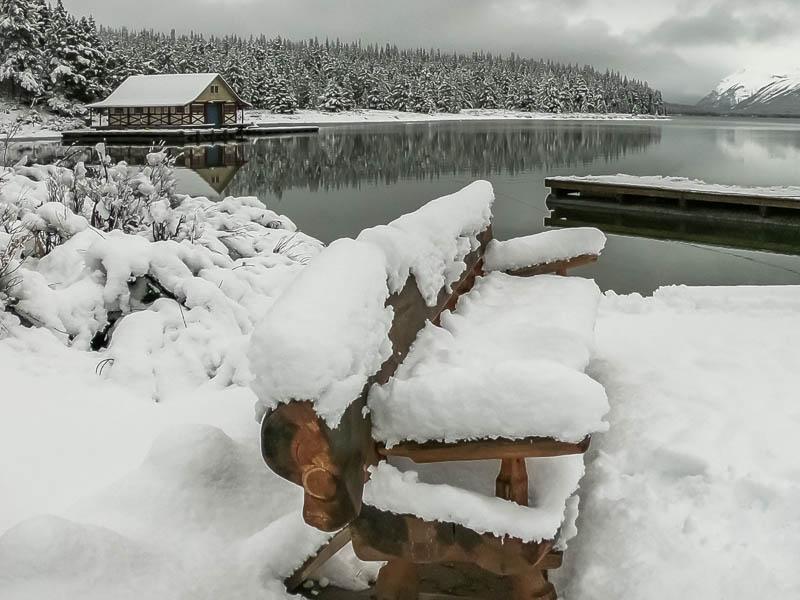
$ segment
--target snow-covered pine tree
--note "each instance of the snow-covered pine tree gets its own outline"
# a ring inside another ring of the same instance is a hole
[[[0,85],[5,85],[12,96],[32,100],[38,98],[44,91],[42,72],[44,68],[43,37],[41,18],[41,3],[34,0],[0,0]]]
[[[392,86],[390,94],[390,104],[393,109],[404,112],[410,112],[413,110],[411,106],[411,86],[407,76],[401,75],[397,77]]]
[[[274,113],[285,114],[291,114],[295,113],[298,107],[297,100],[288,82],[285,77],[278,75],[268,84],[269,88],[267,91],[264,107]]]
[[[352,94],[349,88],[344,87],[334,80],[330,80],[321,94],[318,99],[319,103],[318,107],[322,110],[328,112],[339,112],[353,109],[355,105]]]
[[[457,113],[461,111],[461,102],[458,94],[455,88],[447,79],[443,78],[438,83],[435,102],[436,110],[440,112]]]
[[[391,98],[388,86],[385,80],[378,76],[373,76],[369,81],[367,85],[367,90],[365,102],[365,107],[374,110],[386,110],[391,108]]]
[[[482,78],[478,84],[479,88],[476,104],[476,108],[493,109],[499,108],[500,104],[498,99],[497,86],[496,82],[487,78]]]

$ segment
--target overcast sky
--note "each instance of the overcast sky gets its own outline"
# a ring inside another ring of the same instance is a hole
[[[590,64],[601,69],[609,67],[645,80],[662,90],[667,100],[692,103],[708,92],[722,77],[745,67],[768,70],[786,68],[793,59],[800,63],[800,0],[391,0],[165,0],[63,0],[68,9],[79,14],[93,14],[100,24],[197,32],[279,35],[293,39],[317,36],[369,42],[391,42],[403,46],[437,47],[453,50],[479,49]]]

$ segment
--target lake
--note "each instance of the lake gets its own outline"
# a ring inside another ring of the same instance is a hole
[[[361,229],[386,222],[438,196],[454,191],[477,178],[492,181],[496,193],[494,232],[501,239],[538,232],[550,226],[596,225],[610,234],[604,257],[595,265],[575,272],[596,278],[601,288],[649,293],[660,285],[800,284],[800,221],[774,224],[753,214],[737,224],[720,225],[700,214],[673,220],[599,213],[592,210],[550,211],[543,180],[546,175],[618,174],[686,176],[716,183],[747,185],[800,185],[800,121],[786,120],[675,117],[668,121],[540,121],[380,124],[323,127],[317,135],[257,139],[246,143],[184,148],[177,181],[180,192],[217,197],[228,195],[256,195],[274,210],[292,218],[302,230],[327,242],[342,236],[355,236]],[[43,163],[66,154],[80,156],[81,150],[45,144],[19,147]],[[114,158],[141,164],[146,148],[117,147],[109,149]]]

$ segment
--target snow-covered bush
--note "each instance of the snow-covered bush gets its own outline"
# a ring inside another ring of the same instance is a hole
[[[23,249],[28,241],[29,234],[16,219],[16,211],[9,205],[0,202],[0,311],[4,310],[10,295],[19,281],[17,274],[21,264],[21,257]]]
[[[323,245],[298,231],[291,220],[270,210],[255,197],[227,198],[219,202],[177,194],[174,188],[173,161],[162,149],[151,153],[144,168],[133,168],[124,163],[112,164],[100,145],[97,149],[99,165],[78,164],[74,170],[54,165],[28,165],[24,162],[0,171],[0,306],[5,324],[10,315],[24,325],[43,328],[77,349],[103,351],[101,377],[118,380],[159,401],[169,395],[171,390],[199,385],[212,379],[223,386],[248,379],[247,363],[240,360],[254,323],[297,272]]]

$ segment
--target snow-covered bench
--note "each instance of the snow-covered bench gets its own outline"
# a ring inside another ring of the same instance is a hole
[[[273,471],[304,488],[304,519],[325,532],[341,530],[329,547],[297,574],[294,583],[351,537],[356,554],[364,560],[388,560],[377,582],[378,598],[416,598],[415,564],[433,562],[471,562],[497,574],[510,576],[517,598],[555,598],[554,588],[546,581],[546,569],[557,567],[566,540],[573,534],[577,505],[576,493],[590,434],[605,429],[606,396],[601,386],[583,373],[589,360],[599,291],[590,280],[560,277],[570,268],[597,259],[606,238],[594,229],[551,231],[502,243],[491,239],[491,185],[478,181],[457,193],[437,200],[387,225],[364,231],[357,240],[338,240],[315,259],[275,303],[253,337],[251,362],[262,410],[262,454]],[[527,461],[536,461],[533,482],[528,482]],[[484,469],[500,470],[495,482]]]

